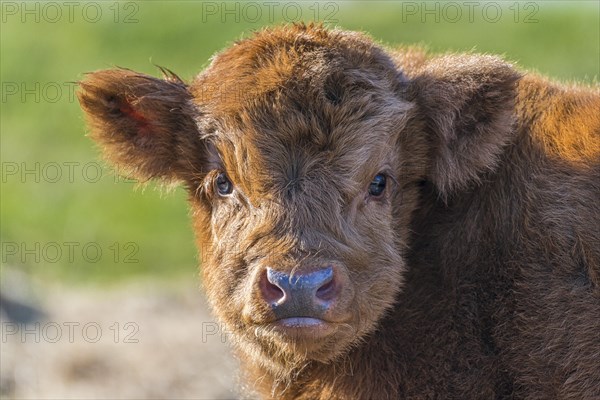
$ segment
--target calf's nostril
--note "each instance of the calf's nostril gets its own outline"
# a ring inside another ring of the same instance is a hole
[[[277,303],[284,300],[286,296],[284,290],[277,285],[276,282],[273,282],[268,274],[263,274],[260,281],[260,288],[263,296],[266,301],[270,303]]]
[[[316,293],[316,297],[321,300],[332,300],[335,296],[335,291],[336,293],[334,279],[332,278],[317,289]]]

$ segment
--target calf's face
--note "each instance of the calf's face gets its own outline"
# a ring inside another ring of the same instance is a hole
[[[377,76],[376,71],[363,70],[352,78],[341,76],[332,83],[328,72],[312,74],[299,83],[292,71],[275,91],[256,93],[256,76],[241,84],[242,98],[248,89],[253,95],[249,104],[222,104],[224,98],[204,99],[205,110],[213,117],[203,129],[210,132],[209,166],[199,195],[192,197],[203,264],[203,279],[214,307],[232,330],[241,335],[245,347],[288,366],[307,358],[325,361],[337,355],[371,329],[392,302],[401,282],[403,267],[400,251],[402,247],[393,225],[393,204],[397,203],[397,133],[404,122],[408,104],[393,95],[392,81]],[[206,95],[205,88],[214,85],[214,76],[227,83],[217,58],[214,64],[194,85]],[[319,64],[326,65],[321,55],[313,55],[306,60],[294,60],[301,71]],[[265,69],[276,68],[270,63]]]
[[[123,172],[142,180],[182,181],[188,190],[202,263],[203,280],[212,307],[245,355],[275,372],[285,371],[310,361],[327,362],[339,357],[373,331],[401,289],[404,269],[403,255],[412,211],[418,206],[418,184],[424,179],[439,180],[441,191],[453,183],[436,177],[438,167],[431,146],[446,139],[424,132],[449,119],[441,109],[437,118],[418,117],[419,108],[434,107],[418,100],[420,92],[439,96],[446,86],[430,87],[428,79],[414,87],[383,51],[359,34],[296,26],[261,32],[216,56],[209,67],[188,86],[167,70],[163,80],[122,69],[91,73],[80,85],[79,99],[87,115],[93,138],[103,147],[105,156]],[[466,88],[451,98],[454,103],[470,97]],[[423,121],[421,134],[408,128],[413,120]],[[504,99],[498,115],[506,118]],[[473,137],[487,133],[480,126]]]

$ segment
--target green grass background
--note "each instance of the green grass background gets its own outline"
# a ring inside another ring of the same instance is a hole
[[[284,14],[285,2],[275,2],[272,20],[265,2],[255,2],[251,9],[244,3],[227,2],[230,14],[206,12],[222,6],[222,2],[177,1],[121,2],[94,2],[100,7],[101,17],[94,23],[96,6],[88,6],[85,20],[83,10],[87,3],[76,3],[71,20],[66,7],[61,7],[62,16],[55,21],[56,13],[44,3],[29,3],[26,7],[34,14],[15,13],[9,3],[23,8],[22,2],[2,2],[2,14],[0,60],[2,88],[0,153],[3,171],[0,202],[2,265],[20,268],[43,279],[82,283],[107,283],[150,276],[162,279],[181,278],[195,279],[198,259],[183,189],[165,193],[151,186],[136,191],[132,182],[116,181],[107,167],[98,182],[83,178],[83,165],[99,160],[97,150],[86,136],[82,115],[68,83],[81,78],[84,72],[116,66],[126,67],[153,74],[158,74],[155,64],[168,67],[188,80],[204,68],[212,54],[255,29],[268,25],[294,19],[296,7],[288,7]],[[369,32],[373,37],[389,45],[422,44],[437,52],[473,50],[503,55],[521,66],[563,81],[597,82],[600,65],[600,9],[597,1],[478,2],[470,19],[464,2],[453,2],[460,6],[462,16],[457,18],[456,7],[445,2],[311,2],[299,2],[303,20],[308,22],[329,17],[328,25]],[[94,243],[102,249],[102,256],[85,259],[81,247],[87,243]],[[22,168],[35,169],[37,164],[41,175],[37,182],[34,173],[21,177]],[[53,183],[54,172],[49,163],[61,165],[62,178]],[[123,261],[134,247],[124,248],[131,241],[138,250],[130,264]],[[73,181],[68,180],[66,163],[75,163]],[[66,242],[79,244],[70,259]],[[20,248],[15,256],[5,252],[12,243]],[[36,88],[39,84],[38,96],[20,90]],[[58,97],[51,89],[57,85],[64,89]],[[63,254],[55,262],[57,244]],[[497,4],[502,6],[500,19],[495,12]],[[115,258],[114,243],[121,249]],[[16,166],[19,172],[14,175],[8,173]],[[11,94],[16,84],[19,93]],[[424,15],[425,8],[435,12]]]

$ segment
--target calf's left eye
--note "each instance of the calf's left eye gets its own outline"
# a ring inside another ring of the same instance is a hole
[[[369,186],[369,195],[373,196],[374,197],[378,197],[382,196],[386,186],[386,177],[385,175],[380,173],[375,176],[371,182]]]

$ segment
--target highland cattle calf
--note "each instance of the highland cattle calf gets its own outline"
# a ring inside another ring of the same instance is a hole
[[[202,277],[213,311],[231,332],[243,367],[246,391],[265,398],[314,399],[600,399],[600,96],[597,88],[562,85],[518,70],[498,57],[469,54],[430,55],[417,49],[385,50],[363,34],[296,24],[263,30],[216,55],[209,66],[188,85],[166,69],[163,80],[121,68],[91,73],[80,84],[79,97],[94,138],[109,161],[140,181],[181,182],[188,190],[198,245],[203,250]]]

